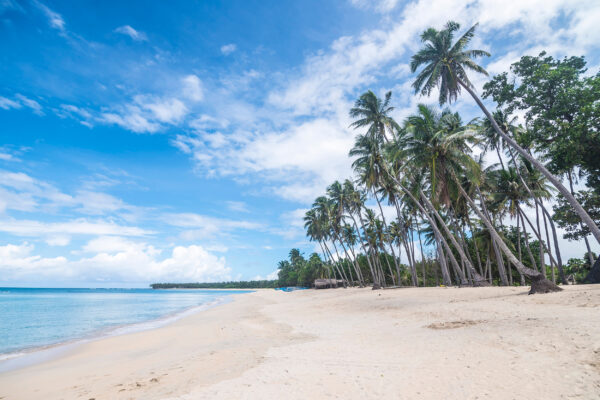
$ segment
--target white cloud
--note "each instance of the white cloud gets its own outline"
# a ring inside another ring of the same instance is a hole
[[[5,110],[16,109],[20,109],[24,106],[31,109],[35,114],[40,115],[44,115],[41,105],[36,101],[28,98],[20,94],[16,94],[14,99],[10,99],[5,97],[0,96],[0,108]]]
[[[273,280],[278,279],[278,274],[279,270],[276,270],[270,273],[265,276],[259,275],[254,276],[254,277],[250,279],[253,281],[270,280]]]
[[[290,239],[305,238],[304,217],[308,209],[306,208],[301,208],[283,213],[280,217],[280,228],[272,229],[272,233],[276,234],[286,239]]]
[[[71,237],[67,235],[57,234],[56,235],[52,235],[47,237],[45,240],[48,245],[53,246],[65,246],[69,245],[71,241]]]
[[[33,112],[39,115],[43,115],[42,108],[40,104],[36,101],[28,98],[20,94],[17,94],[16,97],[20,100],[23,105],[33,110]]]
[[[34,4],[43,12],[47,19],[50,26],[55,29],[63,33],[65,32],[65,22],[62,16],[58,13],[52,10],[40,2],[36,0],[34,0]]]
[[[246,203],[245,203],[241,201],[227,201],[226,204],[228,209],[234,211],[248,213],[249,211],[247,207]]]
[[[0,96],[0,108],[4,109],[5,110],[14,109],[18,109],[22,107],[23,106],[19,103],[13,100]]]
[[[129,25],[125,25],[119,27],[115,29],[115,32],[118,33],[128,36],[135,41],[147,41],[147,37],[145,33],[137,30],[132,27]]]
[[[49,279],[60,281],[119,282],[154,282],[158,281],[205,282],[229,280],[231,271],[226,265],[225,258],[215,256],[199,245],[175,246],[169,249],[170,253],[165,257],[161,257],[163,251],[143,242],[136,242],[118,237],[101,237],[92,240],[84,246],[83,251],[92,255],[74,260],[69,260],[64,257],[48,258],[33,254],[35,246],[26,242],[17,245],[11,244],[0,246],[0,274],[3,283],[17,280],[42,281]]]
[[[38,280],[42,280],[49,275],[56,274],[62,278],[66,278],[64,274],[64,266],[67,261],[66,257],[45,258],[39,255],[33,255],[34,245],[25,242],[17,245],[9,244],[0,247],[0,274],[2,281],[7,282],[33,276]]]
[[[116,112],[106,112],[101,114],[99,120],[106,123],[119,125],[119,126],[137,133],[145,133],[143,132],[152,133],[157,131],[160,129],[160,125],[156,122],[152,122],[142,115],[139,107],[130,105],[126,105],[118,108],[121,108]]]
[[[254,222],[241,220],[234,220],[214,217],[192,213],[169,213],[162,216],[163,222],[172,226],[186,229],[180,236],[185,240],[196,240],[200,239],[213,238],[240,230],[262,230],[265,228],[262,224]]]
[[[361,9],[373,9],[380,13],[386,13],[391,11],[398,5],[398,0],[349,0],[352,5]]]
[[[162,97],[151,95],[136,95],[131,103],[126,104],[114,107],[113,110],[101,113],[98,119],[101,122],[119,125],[126,129],[139,133],[153,133],[161,129],[162,124],[179,124],[188,113],[188,109],[183,101],[175,97]]]
[[[178,122],[187,114],[187,109],[185,105],[181,100],[174,98],[161,99],[150,96],[137,95],[134,99],[136,103],[140,105],[144,109],[148,110],[152,113],[153,118],[161,122],[173,124]]]
[[[11,218],[0,219],[0,232],[5,232],[16,236],[39,237],[44,237],[58,234],[61,235],[110,235],[133,236],[144,236],[154,234],[155,232],[137,227],[121,225],[110,221],[98,220],[90,220],[83,218],[79,218],[65,222],[44,222],[33,220],[22,220]]]
[[[220,49],[222,54],[227,55],[228,55],[236,51],[237,47],[235,44],[228,44],[227,45],[223,45]]]
[[[203,100],[203,92],[201,80],[195,75],[188,75],[182,79],[183,85],[184,85],[183,92],[184,96],[189,99],[196,102]]]
[[[140,212],[140,208],[128,204],[110,194],[84,189],[76,191],[73,195],[65,193],[49,183],[38,180],[24,173],[0,170],[0,213],[10,210],[25,211],[43,211],[48,212],[68,208],[82,214],[91,215],[108,215],[129,216]]]

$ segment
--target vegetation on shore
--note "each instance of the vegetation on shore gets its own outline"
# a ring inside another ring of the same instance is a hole
[[[277,280],[257,280],[255,281],[232,281],[224,282],[202,283],[156,283],[149,285],[153,289],[251,289],[274,288],[279,286]]]
[[[584,240],[588,250],[583,263],[600,272],[600,264],[590,249],[588,236],[600,243],[600,156],[600,73],[588,74],[584,57],[570,57],[559,61],[542,52],[538,57],[524,56],[508,72],[497,75],[484,85],[483,98],[493,100],[497,105],[496,110],[489,111],[476,93],[467,72],[488,74],[474,59],[490,55],[482,50],[470,50],[466,47],[474,36],[476,24],[455,41],[459,25],[449,21],[441,31],[430,28],[421,35],[423,46],[412,58],[410,70],[418,73],[413,84],[414,92],[428,97],[437,88],[440,107],[452,103],[466,90],[485,116],[465,123],[459,113],[422,104],[402,122],[394,121],[391,91],[382,100],[370,90],[361,95],[350,112],[353,128],[361,130],[349,155],[353,160],[354,177],[330,184],[325,195],[317,198],[305,217],[307,236],[318,244],[324,259],[313,253],[307,260],[296,250],[290,251],[290,259],[279,263],[279,281],[281,285],[307,285],[316,277],[335,277],[360,286],[371,285],[375,288],[390,286],[439,284],[450,285],[531,285],[531,294],[561,290],[555,283],[566,283],[570,269],[578,268],[579,280],[586,267],[575,259],[563,263],[555,225],[567,230],[567,239]],[[553,214],[547,209],[551,198],[559,198]],[[586,183],[586,189],[576,193],[573,182]],[[384,214],[383,204],[395,210],[393,218]],[[487,165],[484,161],[497,156],[498,164]],[[399,263],[403,253],[408,265]],[[589,273],[588,280],[600,274]]]

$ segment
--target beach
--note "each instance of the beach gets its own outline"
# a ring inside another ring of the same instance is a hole
[[[374,291],[367,289],[304,290],[288,293],[268,289],[234,296],[232,302],[193,314],[159,328],[96,340],[70,347],[51,359],[34,365],[0,374],[0,399],[268,399],[272,398],[301,399],[328,398],[351,399],[387,398],[418,399],[597,399],[600,393],[600,285],[567,286],[563,292],[528,296],[526,288],[410,288]]]

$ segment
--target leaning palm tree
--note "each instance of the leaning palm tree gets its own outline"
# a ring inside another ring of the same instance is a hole
[[[479,164],[470,157],[471,149],[467,141],[476,133],[466,127],[461,127],[459,121],[455,121],[458,117],[448,111],[443,112],[440,117],[436,117],[431,110],[427,111],[425,107],[420,107],[420,111],[429,116],[439,127],[435,129],[413,129],[413,140],[409,141],[406,151],[413,156],[409,158],[409,163],[414,165],[413,170],[428,168],[431,182],[434,175],[439,180],[439,184],[447,186],[452,185],[464,199],[485,225],[499,248],[520,273],[531,278],[532,284],[530,293],[561,290],[537,271],[526,267],[517,259],[497,232],[489,216],[485,215],[485,209],[481,211],[470,196],[465,190],[460,175],[465,174],[466,178],[476,185],[481,179]],[[483,281],[483,277],[477,273],[465,254],[435,210],[434,213],[438,219],[457,250],[476,279]],[[421,190],[421,199],[426,203],[430,202]],[[482,198],[482,207],[486,206]],[[426,124],[422,122],[416,126]],[[417,116],[415,120],[421,120]]]
[[[483,56],[491,56],[488,52],[481,50],[467,50],[466,47],[473,37],[477,24],[469,29],[453,44],[454,34],[461,27],[457,22],[449,21],[443,30],[439,31],[433,28],[427,29],[421,36],[424,47],[413,55],[410,65],[412,73],[416,72],[419,67],[424,66],[417,76],[413,84],[416,93],[429,96],[435,87],[439,88],[439,105],[455,101],[463,88],[470,94],[486,116],[495,131],[509,146],[513,148],[524,158],[533,164],[560,192],[567,200],[581,219],[588,227],[596,239],[600,244],[600,229],[571,193],[556,176],[547,170],[545,166],[519,145],[516,141],[500,128],[492,115],[483,104],[475,92],[473,85],[467,75],[466,69],[487,75],[487,71],[472,59]]]
[[[472,275],[476,284],[481,285],[487,284],[485,278],[478,273],[464,251],[463,247],[459,244],[434,205],[440,203],[446,206],[450,206],[450,185],[455,183],[453,177],[448,172],[472,167],[472,160],[469,156],[470,151],[469,142],[473,140],[474,133],[469,129],[463,127],[458,114],[454,114],[447,110],[439,114],[429,107],[421,104],[418,108],[420,113],[408,117],[405,123],[405,130],[410,134],[406,142],[405,151],[408,156],[407,163],[413,167],[413,171],[420,170],[427,171],[431,183],[432,209],[438,221]],[[421,199],[424,203],[429,204],[429,200],[420,187],[419,192]],[[466,279],[461,271],[456,271],[462,280]]]

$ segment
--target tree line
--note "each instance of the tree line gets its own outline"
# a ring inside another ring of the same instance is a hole
[[[288,259],[279,263],[279,284],[308,285],[314,277],[334,277],[359,286],[371,285],[375,288],[391,286],[438,284],[467,286],[531,284],[530,294],[561,290],[555,283],[566,283],[569,273],[579,267],[579,279],[586,265],[600,274],[600,266],[590,248],[590,240],[600,243],[600,73],[588,74],[584,57],[554,58],[543,52],[537,56],[525,56],[510,66],[510,71],[494,76],[484,86],[482,98],[478,96],[469,78],[471,72],[489,75],[474,59],[490,55],[485,51],[466,48],[476,32],[476,24],[455,40],[459,24],[449,21],[441,31],[430,27],[421,36],[423,46],[411,59],[410,70],[417,74],[412,86],[416,94],[428,96],[437,90],[440,107],[453,103],[465,91],[483,112],[483,117],[466,122],[452,109],[419,104],[413,114],[399,122],[393,119],[392,92],[386,93],[383,100],[370,90],[359,97],[350,111],[351,127],[360,131],[350,152],[354,176],[331,184],[323,195],[317,198],[304,218],[307,237],[318,244],[323,258],[314,253],[306,260],[295,248]],[[584,241],[587,251],[582,264],[576,261],[563,262],[556,227],[567,229],[566,239]],[[487,166],[484,161],[491,152],[499,162]],[[489,111],[481,98],[495,102],[497,109]],[[394,210],[394,217],[384,214],[384,204]],[[576,192],[575,183],[584,184],[586,189]],[[551,212],[549,205],[551,199],[558,199]]]
[[[279,287],[277,280],[255,280],[253,281],[231,281],[223,282],[201,283],[154,283],[149,286],[153,289],[249,289],[272,288]]]

